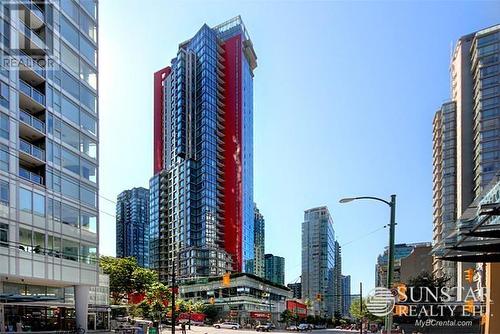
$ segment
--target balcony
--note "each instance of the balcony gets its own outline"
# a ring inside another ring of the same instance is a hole
[[[45,137],[45,123],[27,112],[21,109],[20,112],[20,116],[19,131],[21,136],[29,138],[31,140],[39,140]]]
[[[20,103],[20,107],[23,109],[34,112],[39,111],[43,111],[45,108],[45,95],[41,92],[26,82],[22,80],[19,81],[20,91],[22,94],[19,95]]]
[[[20,158],[32,166],[40,166],[45,164],[45,150],[42,149],[20,138],[19,139],[19,150]]]
[[[41,55],[46,53],[46,49],[47,47],[45,43],[44,38],[32,28],[28,27],[23,21],[20,21],[20,25],[18,37],[19,37],[19,48],[25,50],[30,50],[30,53]]]
[[[20,165],[19,167],[19,176],[31,182],[38,184],[43,185],[43,177],[22,167]]]
[[[34,28],[38,28],[44,25],[45,21],[45,15],[42,9],[36,4],[33,1],[29,0],[24,0],[19,2],[21,6],[20,9],[26,9],[29,13],[29,22],[30,27]]]
[[[31,85],[39,85],[45,81],[45,67],[40,66],[39,62],[43,61],[45,64],[45,60],[44,56],[40,57],[41,56],[33,57],[28,55],[20,50],[19,59],[19,73],[20,77],[23,81],[31,83]]]

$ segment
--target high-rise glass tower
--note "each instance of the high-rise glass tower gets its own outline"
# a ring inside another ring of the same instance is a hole
[[[433,161],[434,169],[433,181],[434,201],[434,227],[433,244],[438,256],[447,244],[446,238],[456,229],[456,222],[462,215],[470,204],[474,201],[500,168],[500,67],[498,63],[500,56],[500,24],[461,37],[458,41],[451,59],[451,99],[438,110],[434,119]],[[461,263],[454,264],[435,257],[433,266],[434,272],[438,275],[446,274],[451,278],[450,285],[461,285],[462,274],[457,275],[457,271],[462,272]]]
[[[177,55],[169,66],[154,74],[154,176],[151,182],[158,183],[157,193],[150,196],[157,198],[157,203],[151,202],[152,207],[158,205],[158,225],[152,221],[152,232],[159,234],[151,236],[153,247],[157,247],[158,261],[152,259],[162,279],[166,279],[175,263],[179,277],[195,277],[219,275],[227,271],[247,271],[254,258],[253,150],[253,72],[256,67],[256,57],[250,38],[240,17],[236,17],[213,28],[205,25],[190,39],[180,44]]]
[[[333,220],[326,206],[309,209],[304,212],[304,221],[302,224],[302,273],[301,277],[302,289],[302,298],[311,300],[313,303],[313,308],[316,315],[323,315],[333,316],[334,310],[334,277],[335,255],[335,237],[333,225]]]
[[[265,266],[264,258],[265,254],[265,221],[264,217],[257,207],[258,206],[254,205],[254,254],[253,269],[251,272],[256,275],[264,278],[265,276],[264,270]]]
[[[2,296],[0,307],[0,329],[15,327],[17,319],[23,319],[23,325],[34,331],[57,331],[80,327],[86,329],[89,298],[89,286],[97,286],[98,272],[97,256],[98,252],[98,84],[97,79],[98,25],[97,2],[92,0],[0,1],[0,8],[0,67],[0,289]],[[24,305],[12,303],[21,300]]]
[[[143,267],[149,267],[149,193],[148,189],[142,188],[132,188],[134,189],[124,191],[118,195],[116,207],[116,257],[132,257],[136,258],[139,265]]]
[[[269,280],[277,284],[284,285],[285,279],[285,257],[276,256],[272,254],[265,254],[264,263],[265,261],[265,279]]]

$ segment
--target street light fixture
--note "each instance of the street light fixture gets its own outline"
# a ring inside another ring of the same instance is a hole
[[[395,237],[395,217],[396,199],[396,195],[391,195],[391,200],[389,201],[376,197],[369,196],[353,197],[343,198],[338,202],[343,203],[348,203],[357,200],[362,200],[366,199],[370,200],[374,200],[385,203],[390,207],[389,242],[388,262],[387,279],[387,288],[391,289],[392,285],[394,268],[394,259]],[[385,326],[387,333],[391,333],[392,325],[392,314],[388,314],[385,320]]]

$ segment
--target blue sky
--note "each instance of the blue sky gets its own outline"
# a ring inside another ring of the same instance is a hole
[[[453,43],[462,35],[500,22],[500,2],[397,2],[269,1],[164,1],[100,0],[100,159],[101,253],[115,255],[114,201],[121,191],[136,186],[147,186],[152,173],[152,73],[169,64],[180,42],[194,35],[204,22],[211,26],[241,14],[252,39],[258,58],[254,81],[254,197],[266,220],[266,252],[286,257],[286,282],[296,281],[300,274],[301,226],[304,209],[327,204],[333,217],[336,236],[343,248],[343,273],[352,275],[353,290],[362,282],[368,290],[374,285],[374,268],[376,257],[388,242],[388,229],[370,233],[386,224],[389,218],[389,208],[375,202],[337,203],[341,197],[355,195],[389,196],[394,192],[398,197],[396,242],[430,241],[432,232],[432,120],[434,112],[449,96],[449,61]]]

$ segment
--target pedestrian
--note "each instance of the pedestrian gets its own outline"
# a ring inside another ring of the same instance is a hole
[[[186,326],[185,322],[182,322],[181,325],[181,330],[182,334],[186,334]]]

